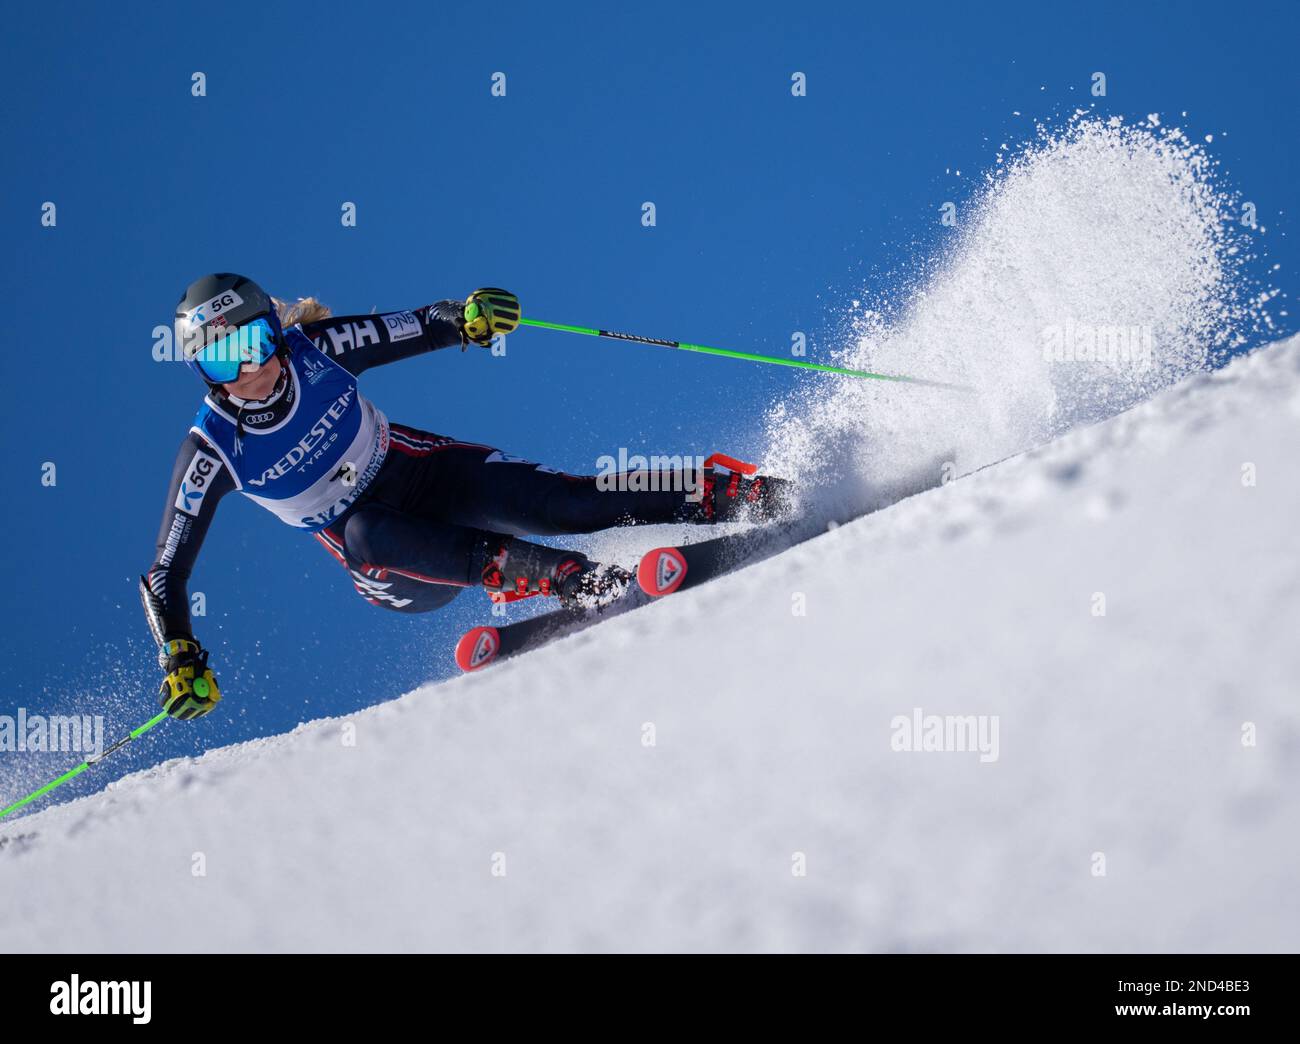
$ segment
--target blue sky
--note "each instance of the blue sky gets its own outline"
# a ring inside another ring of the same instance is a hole
[[[846,4],[460,5],[233,4],[138,9],[45,3],[7,12],[3,185],[6,404],[0,425],[10,473],[0,710],[106,712],[119,732],[152,715],[158,675],[134,587],[149,560],[173,457],[203,391],[187,370],[151,360],[152,335],[191,278],[212,270],[244,271],[281,296],[317,294],[342,313],[410,307],[491,284],[515,289],[529,315],[754,351],[787,352],[791,330],[807,331],[814,360],[831,351],[849,302],[884,273],[940,240],[939,203],[968,196],[1001,142],[1026,137],[1035,118],[1089,104],[1089,75],[1107,72],[1103,113],[1175,113],[1196,138],[1211,132],[1230,182],[1257,204],[1284,289],[1296,267],[1293,227],[1298,131],[1291,57],[1300,23],[1294,4],[1175,5],[899,5],[877,11]],[[209,616],[195,621],[229,696],[221,711],[198,726],[169,726],[115,769],[290,728],[300,720],[349,712],[451,671],[450,641],[487,611],[473,594],[436,616],[406,618],[365,606],[325,550],[237,496],[223,502],[191,587],[207,595]],[[505,359],[449,351],[366,375],[361,387],[394,419],[582,472],[622,445],[648,452],[753,451],[764,406],[813,375],[537,331],[512,336]],[[57,204],[57,227],[40,227],[43,202]],[[807,74],[807,98],[791,97],[793,72]],[[341,227],[343,202],[357,204],[357,228]],[[642,202],[656,203],[657,227],[641,226]],[[491,97],[491,75],[506,73],[506,97]],[[45,461],[57,464],[57,486],[40,484]],[[191,96],[193,72],[206,74],[206,97]]]

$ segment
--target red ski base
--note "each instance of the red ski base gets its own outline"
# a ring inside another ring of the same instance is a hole
[[[638,582],[642,590],[652,597],[661,597],[672,593],[680,587],[687,574],[687,563],[679,548],[669,546],[655,549],[645,554],[641,559],[637,573]]]
[[[478,670],[494,661],[500,649],[500,634],[494,626],[478,626],[465,633],[458,642],[455,651],[456,662],[462,671],[468,672]]]

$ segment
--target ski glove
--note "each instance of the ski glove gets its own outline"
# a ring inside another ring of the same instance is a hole
[[[190,720],[207,715],[221,699],[219,687],[213,672],[207,665],[208,653],[193,640],[175,639],[164,643],[160,651],[160,662],[167,673],[160,688],[160,703],[169,716],[182,720]]]
[[[496,334],[508,334],[518,327],[521,314],[518,298],[510,292],[497,288],[482,288],[472,292],[466,300],[461,331],[463,341],[485,346],[489,345]]]

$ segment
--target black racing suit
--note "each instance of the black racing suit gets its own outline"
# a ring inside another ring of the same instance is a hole
[[[445,605],[463,588],[479,584],[486,563],[508,536],[584,533],[623,524],[694,520],[696,506],[678,484],[665,482],[657,492],[598,488],[596,478],[573,476],[479,445],[392,423],[388,451],[375,478],[350,508],[316,536],[347,570],[358,592],[372,604],[403,612],[423,612]],[[196,510],[181,510],[182,485],[192,472],[197,453],[215,458],[217,452],[193,429],[179,447],[157,541],[157,554],[141,585],[146,613],[156,641],[193,637],[186,584],[221,497],[237,487],[228,469],[219,466],[211,476]],[[412,311],[421,326],[418,335],[406,330],[397,341],[371,316],[332,317],[302,326],[303,333],[354,376],[369,368],[462,343],[459,332],[460,302],[445,301]],[[241,405],[239,419],[246,431],[277,424],[292,407],[292,385],[286,385],[261,402]]]

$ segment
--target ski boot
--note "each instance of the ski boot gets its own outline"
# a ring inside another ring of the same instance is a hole
[[[701,482],[702,499],[688,505],[686,521],[705,524],[742,521],[767,522],[779,518],[790,504],[792,484],[790,480],[757,474],[757,466],[716,452],[705,460]]]
[[[514,538],[505,538],[489,555],[482,572],[482,583],[493,602],[506,603],[536,596],[556,596],[563,607],[577,612],[598,611],[623,595],[630,585],[633,575],[618,567],[594,563],[582,553],[533,544]]]
[[[561,604],[572,611],[581,613],[598,612],[619,599],[628,591],[633,579],[631,573],[617,566],[592,563],[583,556],[579,556],[582,560],[582,565],[561,580],[559,594]]]

